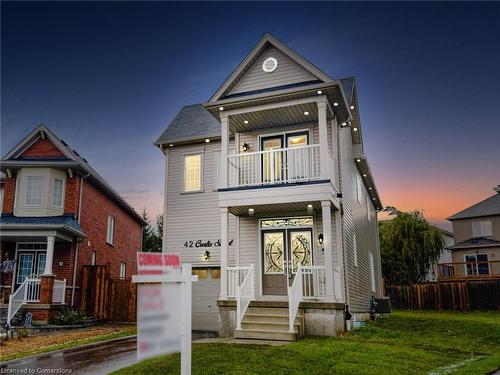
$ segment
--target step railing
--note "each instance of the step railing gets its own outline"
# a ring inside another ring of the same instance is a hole
[[[228,163],[229,187],[249,186],[273,184],[289,183],[319,179],[320,177],[319,148],[318,144],[304,146],[252,152],[247,152],[238,154],[228,155]]]
[[[237,329],[241,329],[241,323],[247,309],[251,301],[255,299],[254,282],[254,266],[255,265],[251,264],[250,269],[244,278],[242,283],[236,288],[237,314]]]
[[[293,281],[291,286],[288,287],[289,311],[289,331],[293,333],[295,321],[300,303],[303,297],[303,282],[302,265],[299,265]]]
[[[302,300],[317,300],[326,298],[326,281],[325,266],[301,266],[302,274],[303,293]]]
[[[247,274],[251,271],[252,266],[237,266],[235,267],[227,267],[227,284],[228,282],[227,294],[229,298],[237,298],[237,289],[243,282]]]
[[[27,296],[27,292],[28,278],[26,278],[16,291],[10,295],[8,307],[7,318],[7,326],[9,326],[12,318],[18,311],[23,304],[26,303]]]
[[[40,301],[41,281],[41,279],[37,278],[27,278],[26,281],[27,285],[26,286],[26,297],[25,302],[30,303],[36,303]]]
[[[53,303],[57,303],[64,304],[65,302],[66,281],[66,279],[62,279],[64,280],[54,280],[54,284],[52,301]]]

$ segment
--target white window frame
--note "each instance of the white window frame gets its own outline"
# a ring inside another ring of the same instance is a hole
[[[113,245],[114,243],[114,237],[115,227],[116,221],[114,216],[112,215],[108,215],[107,220],[107,224],[106,241],[108,244]]]
[[[357,235],[354,231],[353,240],[353,251],[354,265],[357,269],[358,265],[358,252],[357,239]]]
[[[124,262],[120,262],[119,275],[120,279],[125,279],[126,277],[126,263]]]
[[[45,192],[45,176],[37,176],[29,175],[31,176],[26,176],[26,181],[25,202],[25,207],[42,207],[43,205],[44,198]],[[42,182],[40,195],[41,197],[40,203],[34,204],[32,204],[28,203],[29,182],[30,179],[41,179]]]
[[[203,192],[203,176],[204,152],[200,151],[198,152],[187,153],[182,155],[183,159],[182,171],[183,175],[182,182],[182,191],[185,193],[194,193]],[[200,158],[200,168],[199,177],[200,185],[199,189],[187,190],[186,187],[186,158],[191,157],[193,156],[199,156]]]
[[[489,275],[491,274],[490,263],[487,263],[488,267],[488,274],[479,274],[478,265],[477,267],[477,262],[489,262],[490,260],[489,254],[485,252],[482,252],[478,253],[474,253],[464,254],[463,259],[464,257],[464,273],[466,276],[477,275],[475,276],[484,275]],[[468,271],[467,267],[468,263],[472,263],[472,267],[475,263],[476,269],[471,273],[473,274],[469,274]],[[480,255],[485,255],[486,257],[486,261],[478,261],[476,257]],[[474,257],[476,261],[472,262],[467,262],[467,257]]]
[[[487,237],[492,236],[492,222],[487,220],[484,220],[480,221],[476,221],[472,222],[472,237]],[[479,232],[476,232],[478,228]],[[479,228],[476,227],[478,226]]]
[[[368,253],[369,261],[369,263],[371,279],[371,288],[372,292],[376,293],[376,287],[375,270],[374,257],[372,252],[370,250]]]
[[[63,208],[64,204],[65,190],[65,182],[64,178],[60,177],[55,177],[53,181],[53,187],[52,202],[52,206],[56,208]],[[61,181],[61,188],[60,201],[60,205],[55,204],[56,195],[56,181]]]

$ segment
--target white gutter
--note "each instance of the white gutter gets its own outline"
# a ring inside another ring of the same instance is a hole
[[[77,263],[79,247],[79,242],[77,241],[75,249],[74,267],[73,272],[73,281],[71,299],[71,306],[74,306],[74,302],[76,283],[76,279]],[[78,207],[77,222],[80,223],[81,207],[82,202],[83,184],[83,176],[81,176],[80,179],[80,183],[79,200]]]

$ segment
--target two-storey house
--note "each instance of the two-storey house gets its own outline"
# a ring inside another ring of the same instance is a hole
[[[166,171],[163,251],[181,253],[182,262],[192,263],[199,280],[193,290],[193,328],[219,331],[220,335],[234,335],[238,337],[292,340],[301,335],[333,335],[349,326],[349,318],[366,319],[372,296],[381,296],[381,270],[378,240],[377,213],[381,205],[363,148],[357,93],[354,78],[333,79],[272,36],[267,34],[257,44],[207,102],[183,107],[155,143],[165,155]]]
[[[6,154],[1,161],[1,171],[5,173],[2,212],[0,220],[1,254],[2,267],[0,276],[3,304],[10,302],[10,313],[14,314],[20,307],[33,313],[33,320],[47,321],[61,304],[79,306],[81,293],[82,265],[109,264],[110,277],[129,277],[136,272],[136,253],[141,248],[143,219],[89,164],[86,160],[44,125],[39,125]]]
[[[495,194],[488,198],[453,215],[448,218],[452,223],[454,236],[454,245],[448,248],[452,253],[452,259],[450,263],[439,264],[439,279],[443,280],[448,279],[500,279],[500,185],[494,188]]]

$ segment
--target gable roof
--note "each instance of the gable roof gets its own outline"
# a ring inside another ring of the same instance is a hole
[[[496,194],[484,200],[461,211],[449,217],[448,220],[453,220],[470,218],[487,216],[491,216],[500,215],[500,193],[496,193]]]
[[[294,62],[309,72],[321,82],[330,82],[335,81],[325,73],[287,46],[270,34],[266,33],[250,52],[240,63],[209,100],[209,102],[214,102],[219,100],[225,96],[239,81],[258,58],[268,47],[272,46],[288,57]]]
[[[195,105],[184,106],[170,123],[154,144],[160,147],[165,144],[212,137],[220,137],[221,133],[221,124],[200,104],[193,104]]]
[[[62,168],[72,168],[79,169],[99,187],[101,188],[102,192],[112,199],[138,222],[142,225],[146,224],[141,215],[136,212],[88,163],[87,160],[80,156],[76,150],[70,148],[66,142],[59,138],[44,124],[41,124],[36,127],[27,135],[2,158],[0,165],[2,172],[10,167],[29,166],[52,166]],[[28,158],[22,157],[22,154],[40,139],[45,139],[45,136],[60,150],[64,157],[59,158]]]

